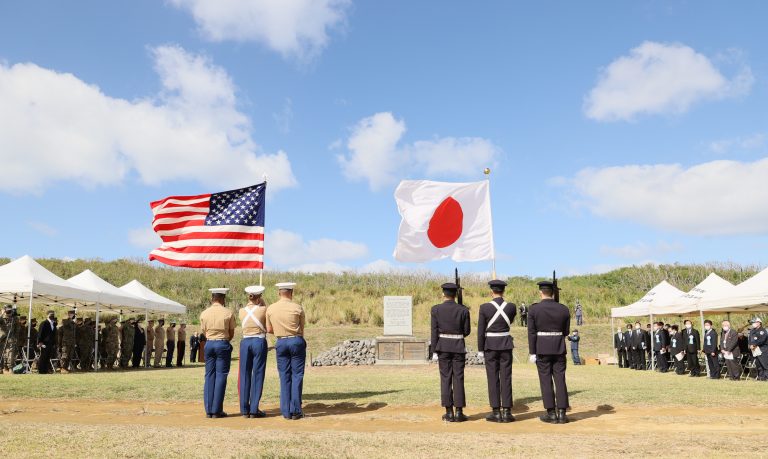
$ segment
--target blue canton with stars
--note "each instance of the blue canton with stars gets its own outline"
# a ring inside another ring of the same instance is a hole
[[[265,220],[265,196],[266,182],[250,187],[212,194],[210,199],[209,212],[205,220],[205,226],[237,225],[250,226],[264,226]]]

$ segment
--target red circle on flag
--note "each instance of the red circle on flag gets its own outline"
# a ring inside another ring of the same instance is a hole
[[[436,208],[430,220],[427,234],[430,241],[436,248],[444,248],[450,246],[458,240],[463,231],[463,211],[460,203],[451,197],[448,197]]]

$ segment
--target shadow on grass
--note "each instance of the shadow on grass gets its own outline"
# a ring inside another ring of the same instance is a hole
[[[309,417],[319,417],[341,415],[355,414],[374,411],[386,407],[386,403],[379,402],[367,404],[360,404],[349,402],[342,402],[340,403],[331,404],[317,403],[312,403],[304,405],[304,413]]]
[[[542,397],[527,397],[519,399],[513,399],[513,403],[512,412],[518,420],[529,419],[544,414],[544,412],[527,414],[530,409],[528,404],[535,402],[540,401]],[[485,419],[485,416],[492,412],[489,410],[484,412],[475,414],[469,416],[469,420],[476,420]],[[569,392],[569,396],[573,396],[584,391],[580,390]]]
[[[366,398],[401,392],[403,390],[388,390],[384,391],[372,391],[350,392],[338,392],[322,393],[304,394],[302,398],[305,400],[340,400]]]
[[[582,412],[570,413],[567,416],[570,422],[576,422],[592,418],[595,418],[603,415],[614,414],[616,409],[611,405],[600,405],[594,409]],[[517,420],[525,420],[538,418],[546,413],[546,411],[540,411],[536,412],[533,412],[516,415]]]

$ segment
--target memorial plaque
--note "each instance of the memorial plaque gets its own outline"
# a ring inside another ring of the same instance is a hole
[[[377,358],[380,360],[400,360],[400,342],[381,342],[377,344]]]
[[[413,361],[424,360],[426,357],[426,347],[424,342],[403,342],[403,360],[415,360]]]
[[[412,296],[384,296],[384,336],[390,336],[395,335],[412,336]]]

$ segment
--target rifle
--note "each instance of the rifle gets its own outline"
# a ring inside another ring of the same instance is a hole
[[[455,283],[458,288],[457,291],[457,301],[459,304],[463,304],[463,294],[462,290],[463,290],[460,283],[460,278],[458,272],[458,268],[455,268]]]
[[[559,303],[560,301],[560,297],[559,292],[558,283],[556,275],[556,271],[553,271],[553,282],[554,300]]]

